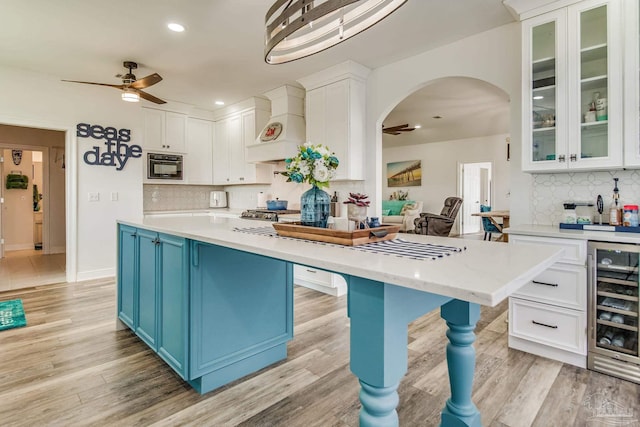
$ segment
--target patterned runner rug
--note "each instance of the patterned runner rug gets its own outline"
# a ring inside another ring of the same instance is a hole
[[[26,326],[26,320],[22,303],[20,299],[0,302],[0,331],[8,329]]]
[[[450,255],[461,252],[467,249],[457,247],[410,241],[398,238],[396,239],[354,246],[347,246],[330,243],[314,241],[289,237],[279,236],[274,228],[270,226],[262,227],[235,228],[234,231],[246,233],[307,242],[314,244],[328,245],[334,247],[382,254],[392,256],[423,260],[426,259],[434,260],[443,258]]]

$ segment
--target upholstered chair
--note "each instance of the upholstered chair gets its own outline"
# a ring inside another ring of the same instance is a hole
[[[414,220],[416,234],[431,235],[448,237],[451,230],[462,203],[462,199],[458,197],[447,197],[444,202],[444,206],[440,214],[421,213],[419,218]]]
[[[491,236],[494,232],[499,234],[503,232],[491,222],[490,218],[486,217],[482,217],[482,223],[484,232],[484,236],[483,240],[487,240],[491,241]],[[491,212],[491,206],[484,205],[480,205],[480,212]]]

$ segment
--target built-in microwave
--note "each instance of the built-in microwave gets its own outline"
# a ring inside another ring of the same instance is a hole
[[[147,179],[158,179],[183,180],[183,155],[165,154],[147,153]]]

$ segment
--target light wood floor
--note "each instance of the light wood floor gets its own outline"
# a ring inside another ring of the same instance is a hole
[[[22,298],[29,326],[0,332],[0,426],[144,426],[148,425],[167,426],[183,425],[204,426],[356,426],[359,408],[357,380],[348,369],[349,349],[345,297],[335,298],[300,287],[295,288],[295,337],[289,344],[288,360],[202,396],[197,394],[129,330],[114,331],[115,289],[113,279],[72,284],[60,284],[0,293],[0,300]],[[507,348],[505,303],[493,309],[484,309],[478,327],[476,376],[473,397],[481,412],[484,426],[640,426],[640,385],[537,357]],[[401,426],[435,426],[449,391],[445,358],[444,323],[436,311],[416,320],[409,328],[409,369],[399,388],[399,414]],[[612,408],[615,414],[629,417],[605,417],[601,411]]]
[[[0,259],[0,291],[13,290],[39,285],[59,283],[66,281],[65,266],[66,259],[64,253],[60,254],[50,254],[44,255],[41,250],[22,250],[18,251],[5,251],[5,257]]]

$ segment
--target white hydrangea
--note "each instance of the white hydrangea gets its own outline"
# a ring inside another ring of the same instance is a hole
[[[316,181],[320,182],[324,182],[328,181],[330,177],[330,173],[327,167],[323,164],[318,164],[318,162],[316,162],[313,172],[313,177]]]

